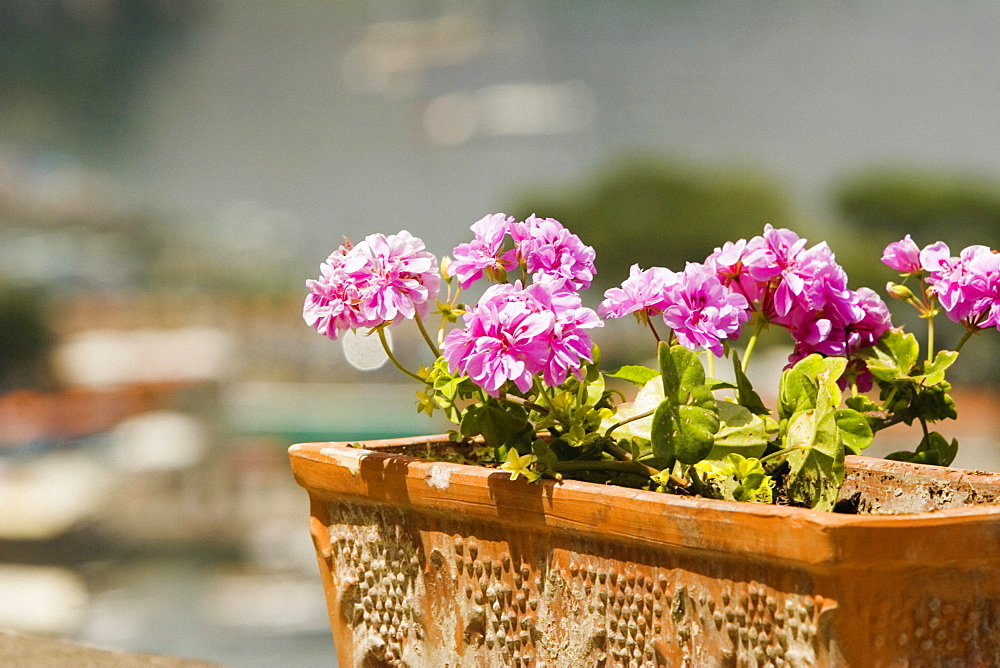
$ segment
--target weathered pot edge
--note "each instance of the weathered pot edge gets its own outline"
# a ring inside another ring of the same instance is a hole
[[[966,544],[970,534],[990,534],[1000,515],[1000,505],[974,506],[902,515],[848,515],[791,507],[731,502],[619,488],[610,496],[608,487],[579,481],[546,481],[533,485],[522,481],[510,481],[507,474],[493,469],[380,452],[380,448],[427,444],[447,440],[442,435],[365,442],[366,449],[336,442],[293,445],[289,450],[298,483],[321,498],[409,505],[431,512],[461,512],[499,523],[531,524],[540,530],[566,530],[653,545],[664,544],[683,549],[742,554],[746,558],[784,562],[811,570],[849,567],[877,569],[889,559],[920,563],[929,558],[959,562],[978,558],[960,545]],[[873,531],[899,533],[895,554],[872,554],[869,546]],[[891,461],[891,469],[956,477],[974,473]],[[314,466],[335,465],[339,475],[331,481],[328,471],[320,474]],[[879,460],[850,458],[870,470]],[[923,542],[920,534],[934,532],[935,540]],[[963,540],[947,540],[951,533]],[[392,475],[397,484],[386,484]]]

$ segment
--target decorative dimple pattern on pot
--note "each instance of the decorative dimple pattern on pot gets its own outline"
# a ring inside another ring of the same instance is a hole
[[[578,602],[572,619],[589,622],[593,633],[586,644],[595,648],[592,659],[599,665],[612,666],[712,665],[735,666],[815,666],[823,598],[780,591],[757,582],[736,582],[709,578],[684,569],[652,565],[643,559],[631,561],[595,557],[592,553],[571,553],[568,570],[571,579],[565,596]]]
[[[722,649],[721,657],[733,665],[746,666],[806,666],[815,664],[819,617],[823,598],[779,592],[756,582],[742,583],[726,582],[722,588],[720,608],[713,599],[703,595],[698,598],[703,629],[708,621],[712,628],[724,632],[732,644]]]
[[[420,561],[415,546],[399,524],[390,524],[388,531],[376,524],[361,525],[352,523],[330,526],[330,553],[339,583],[340,612],[344,621],[352,627],[356,639],[355,654],[360,664],[400,666],[408,665],[403,656],[405,649],[423,641],[424,636],[415,589],[420,570]]]
[[[475,538],[456,535],[452,541],[452,561],[461,593],[459,597],[463,609],[462,642],[468,647],[477,648],[494,655],[505,665],[530,665],[535,660],[539,633],[535,623],[540,598],[545,593],[545,583],[529,563],[514,559],[503,545],[490,544],[488,549],[481,552],[480,541]],[[446,564],[437,562],[432,558],[435,568],[443,568]]]
[[[587,613],[595,618],[594,645],[601,648],[596,657],[598,661],[607,665],[635,665],[648,666],[663,665],[666,660],[662,650],[657,650],[657,630],[662,628],[665,618],[671,614],[670,581],[664,573],[657,574],[603,560],[595,565],[587,565],[588,555],[575,554],[568,570],[573,580],[573,588],[587,600]],[[682,627],[678,627],[678,638],[682,640]]]
[[[334,576],[341,620],[349,626],[354,665],[601,666],[657,667],[662,666],[816,666],[823,600],[757,582],[732,580],[693,568],[697,562],[665,558],[663,553],[609,543],[560,539],[550,534],[509,532],[375,506],[330,504],[329,514],[327,562]]]
[[[932,666],[1000,665],[1000,603],[994,599],[977,598],[967,601],[944,601],[936,596],[916,601],[910,613],[909,623],[901,624],[895,641],[903,652],[911,657],[911,666]]]

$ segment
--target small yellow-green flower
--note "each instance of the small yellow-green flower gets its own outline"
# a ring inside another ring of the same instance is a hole
[[[511,472],[511,480],[515,480],[522,475],[530,482],[537,481],[542,475],[531,467],[537,461],[537,457],[533,454],[519,455],[515,448],[511,448],[508,453],[506,462],[501,465],[501,469]]]

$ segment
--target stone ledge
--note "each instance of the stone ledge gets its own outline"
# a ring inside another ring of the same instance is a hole
[[[6,668],[36,668],[72,666],[78,668],[207,668],[219,665],[208,662],[153,655],[128,653],[98,649],[66,641],[30,636],[9,632],[0,632],[0,664]]]

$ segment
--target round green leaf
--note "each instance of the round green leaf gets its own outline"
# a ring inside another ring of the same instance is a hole
[[[694,464],[704,459],[712,449],[720,425],[718,413],[714,410],[697,406],[682,405],[678,409],[677,432],[674,444],[674,453],[677,460],[687,464]]]

